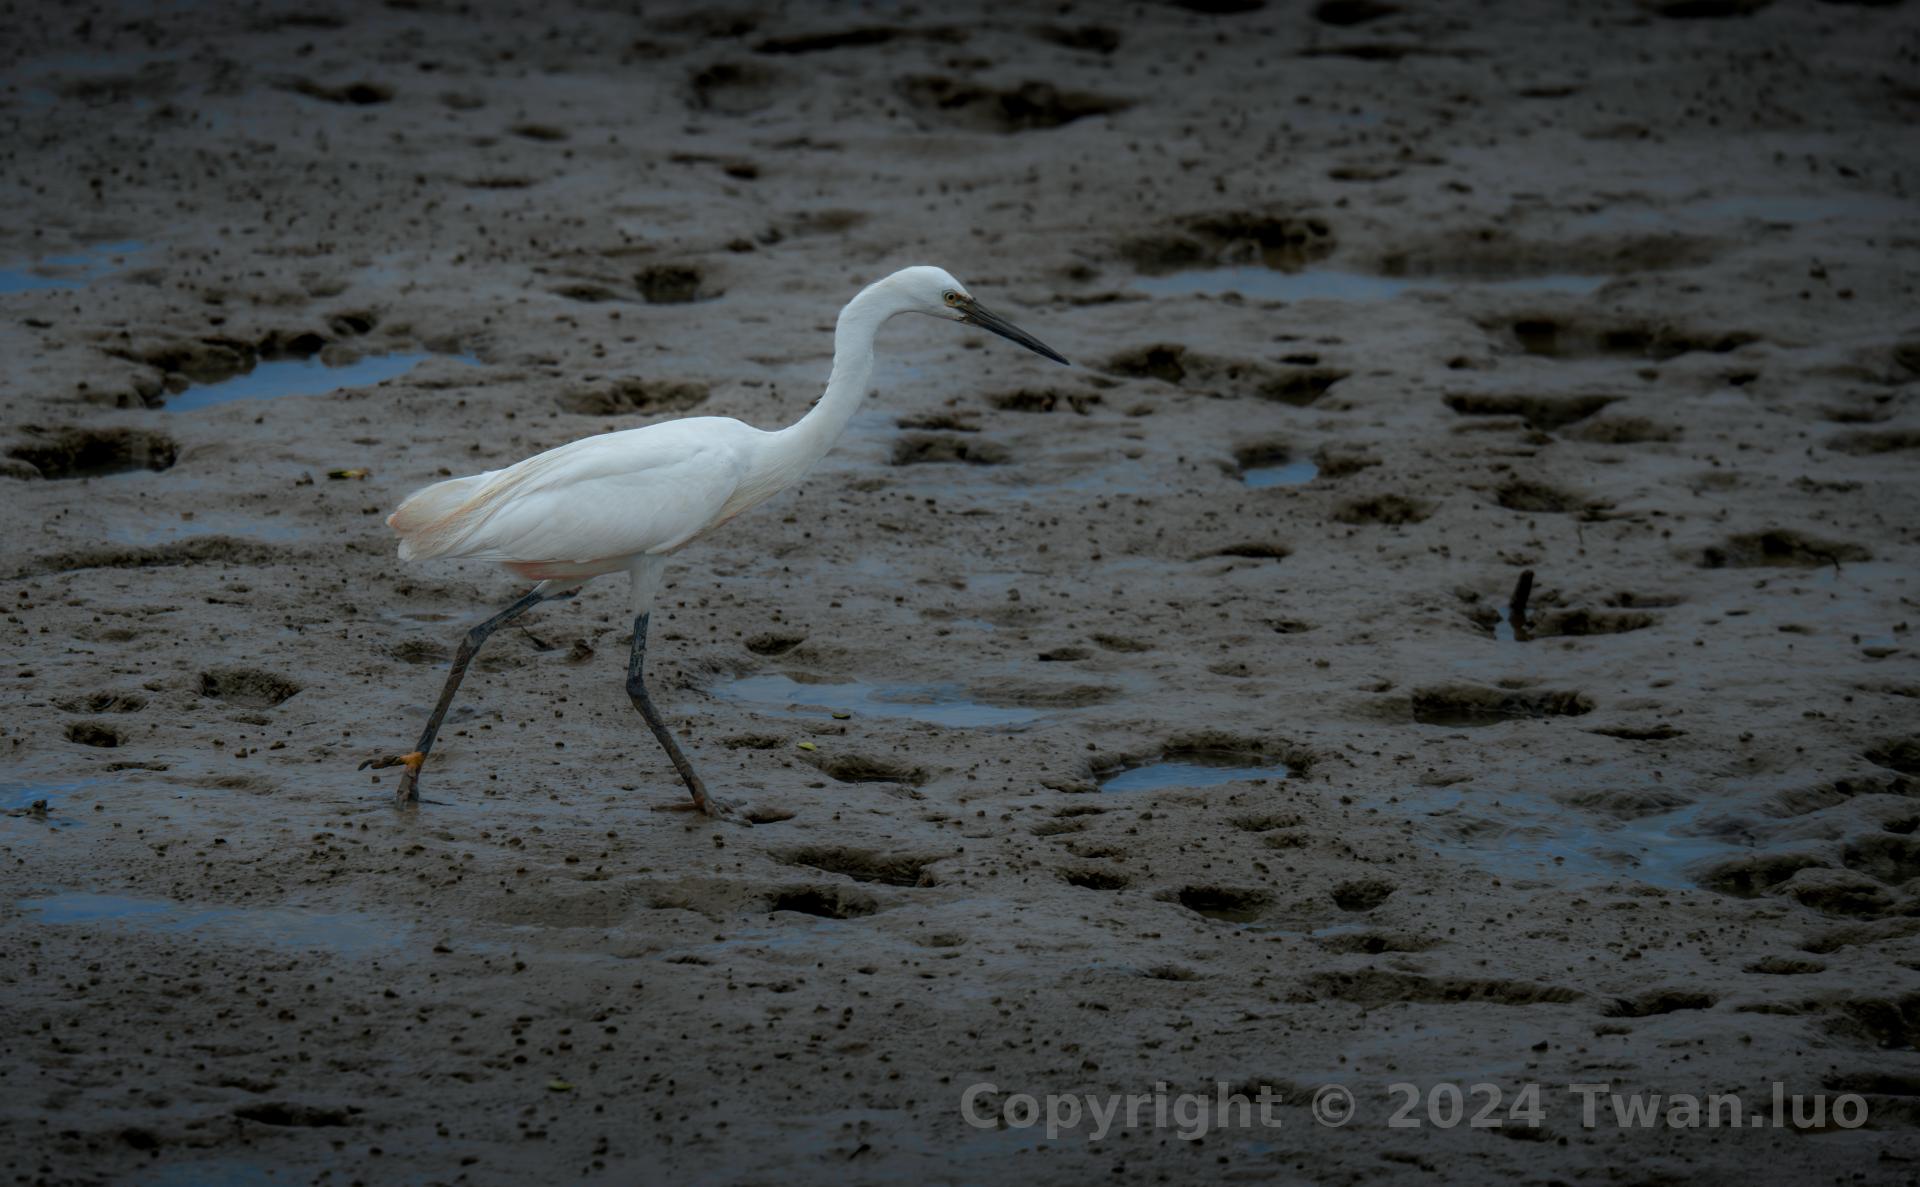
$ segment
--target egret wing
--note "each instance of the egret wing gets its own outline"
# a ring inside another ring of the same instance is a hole
[[[581,562],[673,550],[712,525],[739,484],[744,469],[733,449],[690,433],[637,430],[585,439],[542,454],[489,476],[461,511],[464,531],[442,555],[509,561]]]

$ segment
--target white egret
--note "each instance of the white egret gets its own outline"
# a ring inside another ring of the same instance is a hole
[[[417,803],[420,771],[469,664],[491,633],[537,604],[572,596],[594,577],[625,571],[631,578],[634,630],[625,690],[691,793],[693,806],[708,815],[745,823],[744,817],[711,794],[651,700],[642,673],[649,618],[669,555],[795,483],[833,446],[869,389],[875,336],[882,323],[899,314],[918,313],[988,329],[1064,365],[1067,359],[981,306],[953,276],[936,266],[907,267],[865,288],[839,313],[833,363],[823,397],[797,423],[776,431],[761,430],[727,417],[689,417],[581,439],[498,470],[436,483],[410,495],[386,521],[400,535],[400,559],[467,558],[497,562],[514,575],[537,582],[524,596],[467,632],[414,751],[362,765],[403,766],[396,797],[401,805]]]

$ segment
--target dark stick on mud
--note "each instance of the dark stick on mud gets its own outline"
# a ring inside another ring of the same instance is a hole
[[[1518,578],[1509,603],[1508,619],[1516,641],[1529,641],[1531,633],[1527,625],[1527,606],[1531,595],[1534,579],[1534,572],[1530,569],[1522,571]]]

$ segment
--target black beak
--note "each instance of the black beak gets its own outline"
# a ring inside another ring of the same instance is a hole
[[[1064,365],[1071,365],[1067,359],[1034,337],[989,311],[974,301],[968,300],[962,306],[965,315],[960,319],[963,323],[980,327],[1000,335],[1034,352]]]

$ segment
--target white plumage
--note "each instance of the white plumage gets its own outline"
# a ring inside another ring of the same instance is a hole
[[[692,417],[581,439],[498,470],[442,481],[415,492],[388,518],[404,561],[465,557],[497,563],[537,585],[513,605],[469,631],[415,751],[376,764],[405,764],[398,794],[401,803],[417,803],[417,777],[468,664],[492,631],[541,601],[566,596],[593,577],[625,570],[631,575],[635,626],[626,690],[692,793],[694,805],[711,815],[739,817],[711,796],[652,704],[641,676],[648,614],[660,587],[666,556],[796,482],[835,443],[866,393],[873,363],[873,341],[880,325],[900,313],[919,313],[987,328],[1061,363],[1066,359],[980,306],[952,276],[938,267],[918,266],[902,270],[864,289],[842,310],[836,326],[833,368],[824,395],[799,422],[768,432],[725,417]]]

